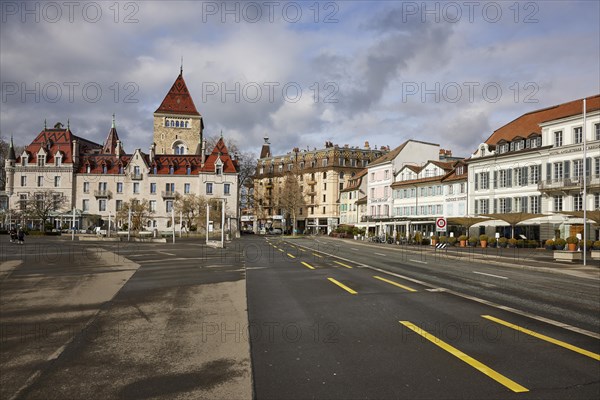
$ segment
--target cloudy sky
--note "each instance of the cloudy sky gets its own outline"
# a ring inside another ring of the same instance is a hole
[[[116,114],[117,128],[127,151],[147,150],[152,140],[152,115],[178,75],[182,56],[184,75],[198,110],[204,117],[207,135],[222,135],[236,142],[242,150],[258,153],[264,136],[269,136],[274,152],[286,152],[295,147],[322,147],[325,141],[354,146],[369,141],[372,145],[393,147],[410,138],[435,142],[459,155],[467,156],[497,128],[528,111],[600,93],[600,1],[397,2],[393,1],[259,2],[142,1],[116,2],[7,2],[1,2],[0,53],[1,106],[0,113],[0,134],[6,138],[13,134],[17,144],[27,144],[41,131],[44,123],[68,122],[75,134],[102,143],[110,128],[112,113]]]

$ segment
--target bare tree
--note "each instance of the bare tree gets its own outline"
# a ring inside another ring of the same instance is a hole
[[[34,220],[37,220],[41,222],[41,231],[45,233],[45,224],[49,221],[53,214],[62,210],[64,203],[64,197],[62,193],[49,190],[40,190],[42,191],[35,192],[34,195],[21,204],[22,213],[23,217]]]
[[[282,190],[278,193],[277,200],[278,206],[284,209],[289,215],[293,222],[292,227],[293,236],[295,236],[297,228],[297,218],[299,209],[306,206],[306,202],[300,185],[299,183],[297,174],[290,172],[284,178]]]
[[[129,215],[129,210],[131,210],[131,225],[130,229],[134,231],[140,231],[145,227],[152,216],[154,212],[150,208],[150,204],[148,200],[144,199],[141,201],[136,198],[133,198],[129,201],[124,203],[121,209],[117,214],[117,218],[123,221],[128,221]]]

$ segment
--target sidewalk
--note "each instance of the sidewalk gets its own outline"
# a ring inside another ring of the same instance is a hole
[[[436,250],[434,246],[421,246],[378,243],[348,239],[342,239],[327,237],[329,239],[347,243],[379,248],[393,249],[399,251],[411,253],[426,258],[441,260],[445,259],[454,260],[463,260],[467,262],[479,263],[483,262],[496,265],[531,270],[542,270],[547,272],[564,274],[586,278],[600,280],[600,260],[591,259],[588,253],[587,265],[583,265],[582,261],[572,262],[558,262],[553,259],[553,252],[544,249],[530,248],[510,248],[450,247],[443,250]]]

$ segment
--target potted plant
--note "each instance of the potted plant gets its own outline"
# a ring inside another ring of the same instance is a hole
[[[592,245],[593,250],[600,250],[600,240],[593,242],[593,247]]]
[[[463,235],[459,236],[458,240],[460,243],[460,247],[466,247],[467,236],[466,235]]]
[[[434,246],[438,243],[439,239],[439,236],[435,235],[431,236],[431,245]]]
[[[488,240],[489,240],[488,236],[484,234],[483,234],[479,236],[480,245],[482,248],[486,248],[488,244]]]
[[[545,249],[548,250],[554,250],[554,245],[555,243],[553,239],[547,239],[545,243]]]
[[[468,239],[468,243],[469,247],[475,247],[477,244],[477,238],[473,237],[472,237]]]
[[[588,241],[587,239],[584,246],[583,244],[579,247],[581,247],[581,251],[591,251],[593,247],[593,241],[588,239]],[[582,243],[584,242],[582,241],[581,241]]]
[[[509,238],[511,239],[508,239],[508,247],[511,248],[515,248],[517,244],[517,239],[513,238]]]
[[[567,236],[566,242],[568,246],[568,251],[576,251],[579,240],[576,236],[569,236],[568,238]]]
[[[442,243],[447,243],[448,241],[448,237],[446,236],[440,236],[439,238],[439,242]]]
[[[508,240],[504,237],[500,237],[497,242],[498,246],[502,248],[506,248],[507,246]]]
[[[522,239],[517,239],[515,245],[516,247],[520,248],[524,248],[525,246],[525,241]]]
[[[565,239],[560,238],[556,238],[558,239],[555,239],[554,244],[556,250],[564,250],[566,243]]]
[[[494,248],[497,246],[497,239],[494,237],[491,238],[490,237],[487,243],[488,246]]]
[[[448,240],[448,244],[451,246],[455,246],[457,242],[457,238],[455,237],[449,237]]]

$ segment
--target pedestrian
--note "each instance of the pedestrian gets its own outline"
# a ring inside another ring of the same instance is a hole
[[[24,244],[25,232],[21,229],[19,229],[18,234],[18,243],[20,244]]]
[[[11,228],[10,231],[10,242],[13,243],[17,242],[17,233],[15,229],[16,228]]]

